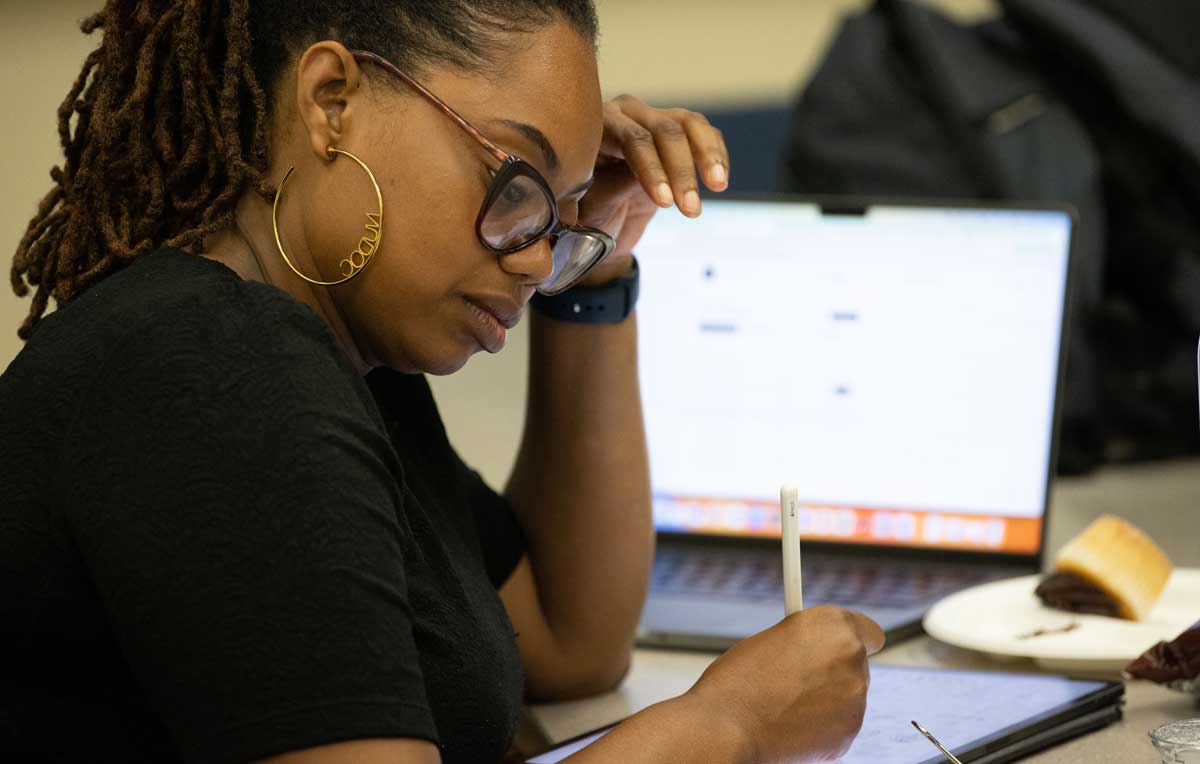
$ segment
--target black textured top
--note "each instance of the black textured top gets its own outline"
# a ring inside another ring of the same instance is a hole
[[[244,280],[216,261],[166,249],[135,261],[44,320],[0,380],[0,760],[245,762],[280,752],[362,737],[415,737],[438,741],[445,763],[499,761],[515,729],[523,682],[512,628],[496,592],[522,555],[523,541],[509,506],[452,451],[425,378],[380,369],[362,379],[342,357],[328,328],[310,309],[274,287]]]

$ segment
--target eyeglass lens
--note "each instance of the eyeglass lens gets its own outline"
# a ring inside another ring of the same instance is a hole
[[[508,249],[521,246],[545,231],[553,217],[552,203],[541,188],[531,177],[516,174],[509,177],[505,184],[493,197],[480,226],[481,235],[489,245],[499,249]]]
[[[545,294],[553,294],[563,291],[588,272],[606,252],[607,246],[602,239],[589,233],[567,230],[558,236],[552,249],[554,267],[551,276],[539,286],[538,290]]]
[[[487,244],[498,249],[512,250],[529,243],[546,232],[553,218],[553,203],[538,183],[527,175],[513,174],[494,195],[480,225],[480,233]],[[552,243],[553,270],[549,278],[537,288],[546,295],[563,291],[589,270],[606,252],[606,243],[599,237],[584,232],[567,229],[558,235]]]

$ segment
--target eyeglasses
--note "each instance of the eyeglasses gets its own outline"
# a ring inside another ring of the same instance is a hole
[[[529,163],[500,149],[447,104],[385,59],[368,51],[352,50],[351,54],[357,59],[375,63],[390,72],[427,99],[480,144],[501,165],[495,170],[476,221],[476,234],[482,246],[499,255],[510,254],[547,238],[551,244],[553,267],[550,276],[536,287],[538,291],[547,295],[558,294],[572,286],[613,251],[615,243],[611,236],[599,229],[578,225],[565,225],[560,221],[553,193],[542,175]]]

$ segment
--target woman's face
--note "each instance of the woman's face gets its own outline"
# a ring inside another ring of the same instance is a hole
[[[498,256],[479,244],[474,225],[497,162],[441,111],[382,68],[365,65],[362,88],[350,92],[337,119],[343,138],[336,147],[357,155],[374,173],[383,196],[382,238],[374,255],[360,274],[344,284],[328,288],[329,297],[367,364],[446,375],[460,368],[479,349],[497,353],[504,345],[507,324],[515,323],[538,283],[550,273],[550,248],[545,240],[511,255]],[[420,82],[504,150],[532,163],[550,184],[564,222],[575,222],[579,200],[591,177],[602,138],[602,106],[593,45],[563,22],[537,32],[515,35],[511,51],[489,76],[465,74],[449,68],[436,68],[420,76]],[[340,157],[318,170],[320,182],[301,182],[289,181],[280,218],[286,246],[299,235],[324,274],[337,274],[337,262],[354,250],[377,203],[367,175],[349,158]]]

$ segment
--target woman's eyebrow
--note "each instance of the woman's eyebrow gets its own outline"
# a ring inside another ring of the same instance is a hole
[[[594,176],[579,184],[568,192],[566,196],[573,196],[585,193],[591,188],[594,182]]]
[[[542,131],[533,125],[523,122],[507,119],[497,119],[493,122],[505,125],[521,133],[539,148],[550,172],[557,172],[560,165],[558,156],[552,144]]]
[[[490,120],[495,123],[504,125],[516,130],[526,137],[540,149],[549,171],[556,172],[559,168],[560,164],[558,156],[551,142],[542,131],[535,126],[528,123],[507,119]],[[566,195],[571,196],[584,193],[590,189],[594,181],[594,176],[570,190]]]

